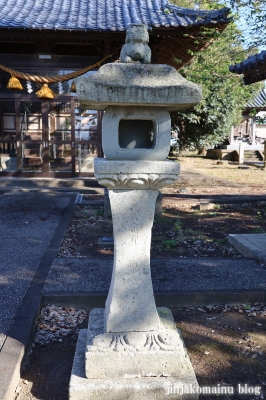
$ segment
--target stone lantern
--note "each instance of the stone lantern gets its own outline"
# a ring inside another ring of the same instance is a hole
[[[89,109],[104,110],[102,135],[103,149],[106,158],[96,159],[94,164],[95,176],[100,184],[108,187],[112,212],[114,236],[114,263],[111,283],[105,309],[95,309],[90,312],[88,332],[81,332],[79,340],[70,383],[70,399],[116,400],[125,399],[165,399],[170,388],[191,385],[196,388],[197,384],[194,372],[179,333],[176,329],[170,310],[163,308],[156,308],[151,280],[150,261],[151,230],[153,222],[158,189],[175,182],[179,174],[179,163],[166,160],[170,147],[171,121],[169,111],[181,110],[196,104],[201,100],[201,91],[199,86],[187,81],[171,66],[150,64],[150,52],[146,25],[132,23],[128,28],[126,42],[121,51],[120,63],[105,64],[93,76],[76,79],[76,85],[78,97],[82,106]],[[181,398],[197,399],[198,395],[190,394]]]

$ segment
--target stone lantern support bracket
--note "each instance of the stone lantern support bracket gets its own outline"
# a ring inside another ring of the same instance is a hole
[[[146,160],[136,161],[121,161],[101,159],[94,159],[94,165],[95,177],[101,185],[106,186],[110,189],[159,189],[165,186],[173,184],[177,180],[180,173],[180,164],[172,161],[150,161]]]

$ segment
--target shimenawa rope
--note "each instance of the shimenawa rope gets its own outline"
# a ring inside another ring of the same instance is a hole
[[[47,77],[37,75],[33,75],[11,69],[0,64],[0,69],[4,70],[4,71],[9,73],[13,76],[30,81],[31,81],[43,84],[46,83],[53,83],[66,81],[77,77],[83,74],[96,67],[100,67],[100,65],[108,58],[113,56],[110,54],[94,64],[87,67],[83,69],[70,73],[58,76],[45,76]]]

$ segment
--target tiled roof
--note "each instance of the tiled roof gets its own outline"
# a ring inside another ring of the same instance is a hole
[[[248,57],[248,58],[240,63],[233,65],[229,66],[229,68],[230,72],[240,74],[244,74],[244,73],[248,74],[249,71],[263,64],[266,64],[266,51],[262,51],[261,53]]]
[[[80,30],[125,31],[129,23],[144,23],[151,27],[184,27],[194,25],[205,25],[229,22],[228,15],[230,9],[224,8],[219,10],[203,11],[192,10],[172,5],[166,0],[4,0],[0,10],[0,28],[37,29],[45,29]]]
[[[265,108],[266,106],[266,90],[264,89],[262,89],[260,93],[253,99],[247,103],[246,108]]]

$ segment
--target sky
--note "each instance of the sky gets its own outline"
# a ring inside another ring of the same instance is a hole
[[[252,36],[255,37],[255,32],[252,31],[252,26],[253,24],[251,20],[248,20],[247,16],[247,12],[243,7],[240,18],[238,21],[236,21],[237,26],[242,33],[244,38],[246,39],[246,46],[245,45],[245,41],[243,44],[243,48],[247,47],[250,39],[252,40]],[[259,45],[259,51],[266,50],[266,46],[261,45],[260,47]],[[230,3],[231,2],[227,1],[226,2],[229,8],[230,7]]]

